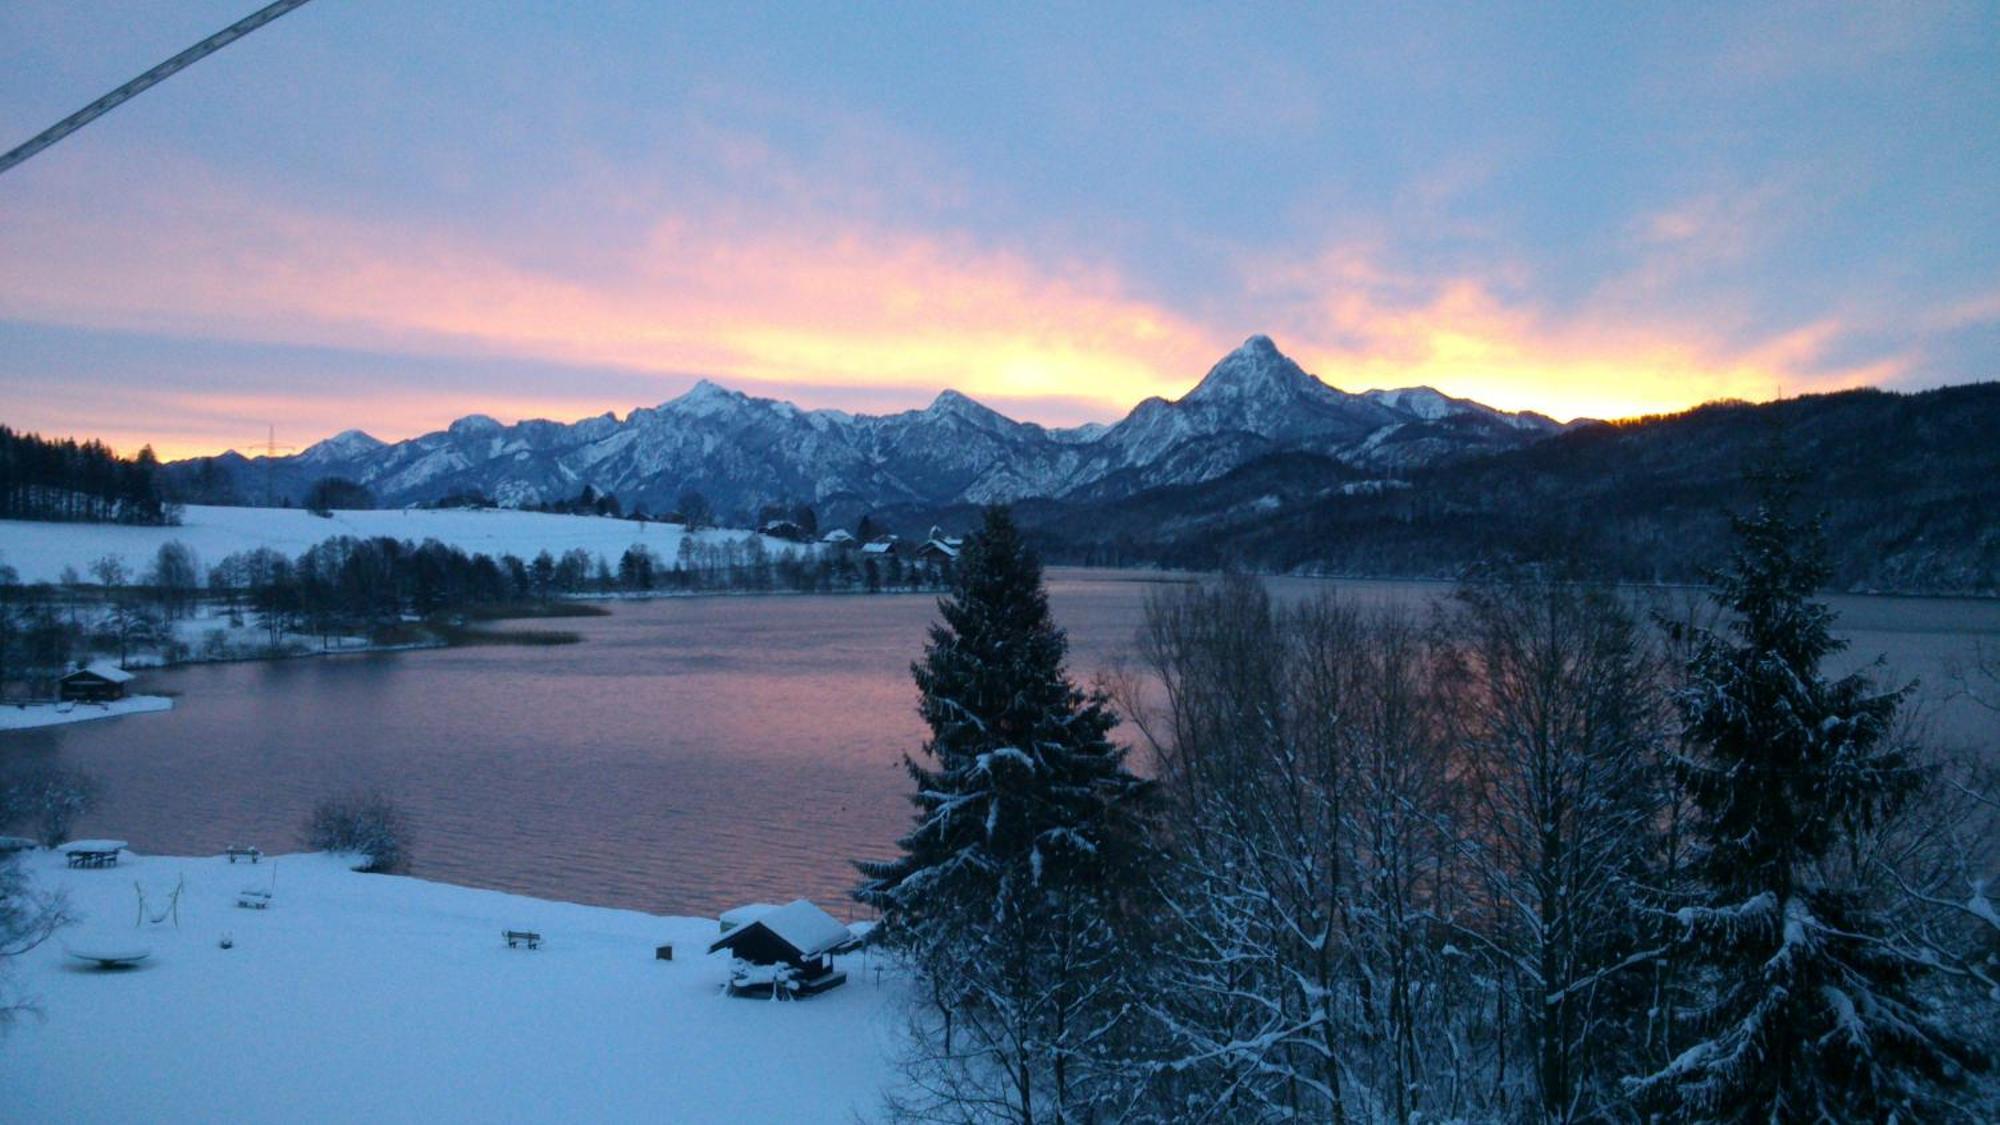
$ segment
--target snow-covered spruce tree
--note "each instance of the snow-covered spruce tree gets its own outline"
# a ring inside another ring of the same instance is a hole
[[[1714,594],[1733,619],[1726,634],[1703,631],[1692,638],[1689,676],[1680,701],[1690,753],[1678,763],[1696,809],[1694,871],[1703,900],[1674,914],[1695,997],[1683,1010],[1693,1026],[1691,1044],[1660,1069],[1631,1083],[1634,1094],[1677,1120],[1784,1122],[1933,1120],[1951,1111],[1950,1088],[1961,1081],[1975,1050],[1918,992],[1921,963],[1896,954],[1877,910],[1834,860],[1855,835],[1897,813],[1922,780],[1889,731],[1906,689],[1877,691],[1863,675],[1825,678],[1820,663],[1844,646],[1831,635],[1832,611],[1811,598],[1827,576],[1819,522],[1793,522],[1789,481],[1773,476],[1751,515],[1734,520],[1738,544]]]
[[[1050,616],[1039,560],[1022,541],[1007,509],[995,507],[967,545],[921,661],[912,666],[929,732],[922,759],[905,756],[917,817],[895,860],[857,864],[864,877],[855,897],[881,911],[884,938],[918,974],[930,1006],[915,1013],[906,1087],[891,1107],[903,1115],[927,1120],[1070,1121],[1090,1119],[1115,1082],[1103,1053],[1116,1037],[1130,961],[1122,941],[1144,837],[1139,815],[1149,787],[1123,767],[1124,751],[1107,738],[1116,721],[1101,696],[1080,691],[1065,672],[1066,637]]]

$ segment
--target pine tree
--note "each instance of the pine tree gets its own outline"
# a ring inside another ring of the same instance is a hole
[[[1017,1121],[1070,1120],[1090,1098],[1089,1054],[1104,1042],[1121,964],[1118,927],[1122,889],[1142,838],[1137,817],[1148,787],[1123,766],[1124,751],[1108,739],[1115,720],[1102,696],[1081,692],[1064,671],[1067,640],[1050,616],[1040,565],[1003,508],[992,508],[967,548],[921,661],[912,666],[929,735],[921,760],[905,756],[917,817],[895,860],[857,864],[865,878],[856,898],[881,910],[884,937],[917,971],[941,1019],[921,1032],[913,1084],[934,1101],[985,1105],[978,1115]]]
[[[1845,646],[1830,633],[1835,614],[1811,597],[1828,576],[1820,523],[1791,521],[1789,481],[1773,476],[1752,515],[1734,520],[1738,546],[1717,582],[1716,601],[1733,616],[1728,634],[1692,630],[1688,685],[1679,700],[1690,752],[1679,764],[1698,814],[1694,868],[1702,901],[1673,915],[1700,996],[1689,1010],[1697,1040],[1657,1072],[1633,1083],[1635,1092],[1679,1119],[1756,1122],[1920,1120],[1937,1111],[1974,1053],[1917,992],[1922,965],[1898,955],[1881,936],[1887,927],[1841,859],[1861,834],[1897,815],[1923,781],[1890,726],[1908,688],[1879,692],[1861,673],[1828,680],[1819,665]]]

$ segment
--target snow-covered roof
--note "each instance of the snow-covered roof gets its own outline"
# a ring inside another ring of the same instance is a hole
[[[835,529],[828,532],[822,537],[822,541],[828,543],[839,543],[852,542],[855,538],[853,534],[843,529]]]
[[[889,554],[894,552],[895,542],[875,541],[865,544],[861,549],[863,554]]]
[[[108,661],[99,660],[93,662],[77,671],[93,675],[113,683],[125,683],[134,679],[133,674]]]
[[[58,850],[65,854],[78,851],[87,852],[100,852],[121,851],[129,846],[125,840],[105,839],[86,839],[70,841],[60,846]]]
[[[770,911],[735,929],[712,946],[711,950],[731,945],[745,932],[761,926],[796,950],[801,957],[812,957],[828,951],[849,941],[853,936],[848,928],[809,900],[801,899]]]
[[[717,918],[724,931],[748,924],[780,908],[776,904],[764,903],[752,903],[736,907],[722,912]]]

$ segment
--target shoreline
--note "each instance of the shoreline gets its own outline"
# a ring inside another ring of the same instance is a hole
[[[174,700],[170,696],[141,694],[129,696],[109,703],[38,701],[0,703],[0,733],[21,730],[36,730],[85,722],[170,711],[174,706]]]

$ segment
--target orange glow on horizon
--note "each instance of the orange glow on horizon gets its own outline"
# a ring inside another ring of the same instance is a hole
[[[1116,420],[1144,397],[1185,394],[1216,359],[1253,332],[1266,331],[1308,370],[1346,391],[1425,384],[1500,408],[1609,419],[1678,410],[1722,397],[1756,400],[1893,379],[1902,360],[1831,371],[1820,362],[1842,329],[1831,319],[1743,347],[1697,325],[1641,322],[1615,307],[1559,317],[1498,298],[1475,278],[1394,277],[1365,253],[1340,246],[1304,263],[1263,263],[1246,272],[1243,300],[1259,321],[1218,326],[1145,297],[1140,286],[1107,267],[1039,259],[948,233],[761,221],[753,216],[661,217],[633,245],[606,249],[573,273],[525,265],[493,244],[298,210],[199,178],[136,188],[116,221],[86,221],[55,194],[0,215],[1,313],[23,322],[220,339],[423,357],[582,366],[629,382],[629,393],[578,395],[553,376],[544,387],[516,380],[475,395],[402,389],[368,398],[325,378],[308,388],[250,395],[125,392],[125,403],[91,402],[88,419],[36,397],[0,406],[35,429],[100,437],[124,451],[150,441],[163,458],[200,455],[252,445],[270,420],[299,448],[351,426],[391,441],[433,431],[468,413],[567,420],[663,402],[703,375],[747,393],[793,398],[802,407],[916,408],[949,386],[1014,416],[1056,424]]]

